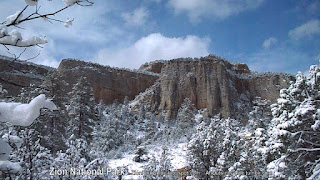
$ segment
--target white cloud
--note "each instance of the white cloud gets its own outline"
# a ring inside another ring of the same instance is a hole
[[[190,20],[194,22],[199,20],[202,17],[212,17],[216,19],[223,19],[228,17],[250,9],[254,9],[258,7],[262,4],[264,0],[170,0],[169,2],[169,6],[174,8],[175,12],[177,13],[181,13],[185,12],[189,15]]]
[[[268,48],[269,48],[273,45],[275,45],[278,41],[276,38],[272,37],[271,37],[267,39],[263,42],[262,46],[267,49]]]
[[[314,35],[316,34],[320,34],[320,21],[318,20],[311,20],[307,22],[306,23],[301,25],[297,27],[292,30],[289,31],[288,35],[291,39],[298,40],[304,38],[309,38]]]
[[[166,60],[175,58],[186,57],[197,57],[209,55],[208,51],[210,40],[207,38],[200,38],[196,36],[190,35],[184,38],[180,37],[176,38],[172,38],[166,37],[159,33],[154,33],[140,39],[130,46],[125,48],[115,49],[108,48],[100,51],[97,55],[92,61],[106,65],[120,67],[135,68],[139,68],[143,63],[155,60],[165,59]]]
[[[146,9],[142,7],[135,9],[133,12],[129,13],[124,13],[123,12],[122,17],[125,21],[127,25],[140,26],[145,24],[149,15],[149,11]]]

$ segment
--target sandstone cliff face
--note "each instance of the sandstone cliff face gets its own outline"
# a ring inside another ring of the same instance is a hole
[[[25,87],[29,87],[31,83],[32,84],[36,84],[34,85],[37,86],[41,84],[43,80],[45,80],[46,77],[49,72],[53,70],[54,69],[46,66],[37,65],[29,62],[25,62],[16,60],[15,61],[11,58],[6,57],[4,56],[0,56],[0,82],[7,91],[9,96],[15,96],[19,94],[21,89]]]
[[[280,89],[287,87],[293,76],[286,74],[266,73],[260,74],[252,72],[248,69],[247,65],[240,63],[232,63],[215,56],[211,55],[206,57],[198,59],[178,59],[163,62],[160,79],[158,84],[154,85],[153,92],[150,90],[144,95],[149,98],[144,100],[149,103],[151,108],[156,108],[161,111],[166,111],[166,118],[173,119],[176,117],[179,108],[185,98],[189,98],[197,109],[207,108],[209,115],[214,115],[220,113],[223,117],[246,118],[249,110],[253,100],[257,95],[274,103],[278,97]],[[141,96],[137,98],[144,99]]]
[[[111,104],[116,100],[122,103],[126,95],[131,100],[137,95],[141,92],[145,91],[148,87],[152,86],[159,77],[157,74],[150,73],[146,73],[137,71],[136,72],[125,69],[121,69],[113,68],[92,63],[85,62],[76,60],[67,59],[62,61],[59,66],[54,75],[63,81],[67,92],[71,91],[73,86],[76,82],[81,76],[87,77],[88,82],[93,89],[95,98],[97,102],[102,101],[107,104]]]

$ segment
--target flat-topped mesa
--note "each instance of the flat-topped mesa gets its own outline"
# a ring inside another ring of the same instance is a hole
[[[197,59],[199,58],[178,58],[180,59],[166,60],[158,60],[146,63],[140,66],[139,70],[147,71],[160,74],[165,63],[167,63],[171,61],[197,61],[204,60],[204,58],[203,58]],[[234,63],[228,62],[228,61],[212,54],[206,57],[205,58],[207,60],[215,61],[213,60],[223,61],[227,64],[228,68],[234,70],[235,72],[240,74],[245,73],[250,73],[250,71],[247,65],[243,63]]]
[[[276,73],[268,73],[260,74],[251,72],[246,64],[240,63],[231,63],[214,55],[210,55],[199,59],[184,58],[167,61],[162,61],[162,65],[160,78],[160,82],[154,88],[153,96],[159,97],[152,97],[150,103],[156,104],[150,107],[156,106],[158,110],[167,112],[166,117],[174,120],[181,105],[185,98],[189,98],[197,109],[207,108],[209,115],[214,115],[220,113],[224,117],[245,118],[252,104],[253,99],[257,96],[275,102],[278,97],[280,89],[287,87],[289,82],[294,77],[286,74]]]
[[[101,99],[105,104],[110,104],[117,100],[122,103],[126,95],[130,100],[132,99],[141,92],[145,91],[148,87],[152,86],[159,77],[159,75],[154,73],[139,71],[134,71],[127,69],[114,68],[93,63],[70,59],[64,59],[60,64],[57,70],[55,75],[65,82],[66,86],[65,87],[67,92],[71,91],[73,86],[81,76],[86,77],[88,82],[93,89],[95,98],[98,103]]]

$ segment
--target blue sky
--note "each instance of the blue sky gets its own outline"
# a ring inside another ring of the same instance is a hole
[[[36,63],[57,67],[62,58],[72,58],[95,62],[106,65],[131,68],[138,68],[142,63],[160,59],[169,59],[181,57],[198,57],[215,54],[231,61],[243,62],[248,64],[250,69],[258,71],[287,72],[294,74],[298,71],[306,72],[311,64],[319,64],[320,56],[320,0],[188,0],[96,0],[94,7],[84,7],[74,6],[55,17],[62,20],[74,18],[73,25],[67,29],[60,23],[50,23],[39,20],[34,22],[22,24],[25,30],[20,30],[24,37],[33,36],[46,36],[49,42],[42,48],[30,48],[21,58],[27,58],[41,51],[41,55],[32,61]],[[0,19],[4,20],[10,15],[23,8],[25,4],[23,0],[0,0]],[[62,0],[50,1],[40,0],[42,13],[56,10],[64,6]],[[0,47],[0,54],[6,55],[6,48]],[[13,52],[19,53],[19,49],[9,48]],[[29,13],[34,9],[30,8]]]

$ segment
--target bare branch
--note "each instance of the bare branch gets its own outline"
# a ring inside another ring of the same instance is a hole
[[[50,20],[58,22],[64,23],[66,22],[58,19],[57,19],[46,17],[49,21]],[[51,21],[51,23],[52,23],[52,22]]]
[[[27,48],[23,48],[25,49],[17,56],[16,54],[12,53],[9,51],[7,51],[7,53],[13,56],[13,61],[19,60],[22,61],[28,61],[34,59],[40,55],[41,53],[41,51],[38,52],[38,54],[30,58],[23,60],[20,59],[20,58],[22,55],[23,54],[26,52]]]
[[[13,61],[17,60],[16,55],[17,54],[12,53],[9,51],[7,51],[7,53],[13,56],[14,56],[14,60]]]
[[[28,7],[28,6],[27,4],[21,12],[20,10],[20,12],[12,22],[6,25],[7,27],[17,24],[21,23],[19,22],[21,21],[17,22],[18,19],[22,14]]]
[[[35,20],[33,19],[44,18],[42,17],[48,18],[48,16],[55,16],[53,15],[57,14],[62,11],[72,6],[67,6],[55,12],[42,15],[37,13],[38,12],[32,13],[32,15],[30,16],[28,16],[28,17],[21,20],[18,22],[21,23],[26,21]],[[34,15],[38,15],[39,16],[31,17],[31,16]],[[8,26],[8,27],[14,24],[10,24],[6,26]]]
[[[43,47],[38,44],[36,46],[40,48],[45,48]]]
[[[10,50],[6,45],[2,44],[8,51]]]
[[[21,29],[25,30],[26,29],[17,25],[13,25],[16,27],[20,29]]]
[[[19,59],[23,53],[28,49],[26,48],[24,48],[24,50],[19,54],[20,55],[16,58]]]
[[[39,51],[39,53],[35,56],[25,60],[21,60],[24,61],[28,61],[34,59],[40,55],[41,51]]]
[[[38,11],[40,8],[40,7],[35,10],[37,11],[31,14],[25,18],[17,22],[17,20],[24,10],[25,12],[26,8],[27,10],[28,4],[19,14],[16,18],[15,20],[10,23],[6,25],[7,27],[14,26],[23,22],[32,20],[45,17],[48,18],[48,16],[54,16],[56,14],[61,13],[59,12],[63,11],[68,8],[72,6],[71,5],[67,6],[66,6],[63,8],[59,10],[52,13],[44,14],[42,15],[38,13]],[[35,15],[37,15],[39,16],[31,17]]]

